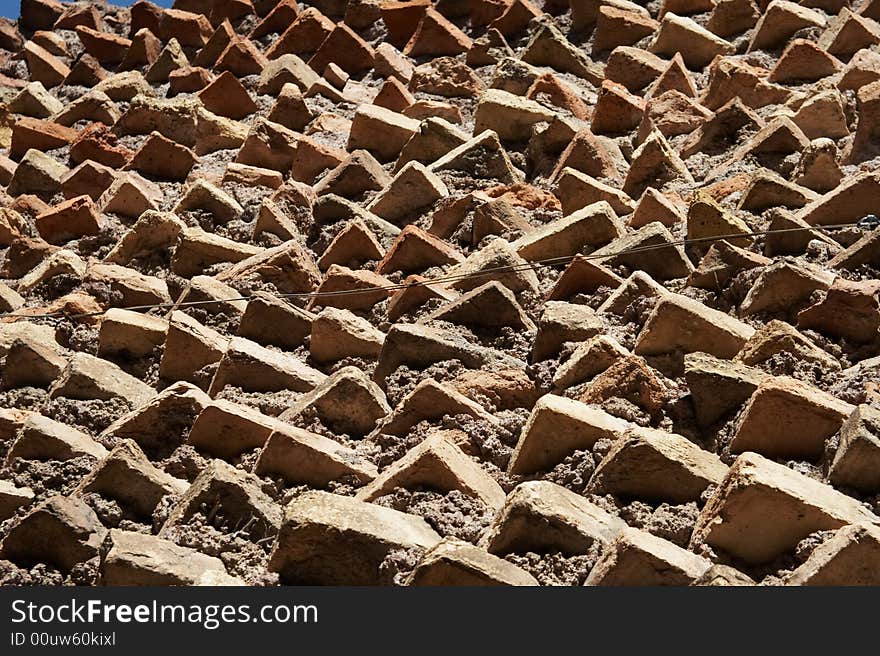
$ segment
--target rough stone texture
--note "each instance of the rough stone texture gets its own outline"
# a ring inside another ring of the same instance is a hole
[[[874,530],[880,428],[880,230],[870,228],[880,192],[880,3],[836,0],[546,0],[416,0],[177,0],[174,7],[22,0],[20,22],[0,21],[0,496],[0,537],[19,545],[0,575],[12,583],[238,585],[287,583],[740,585],[873,582]],[[282,505],[297,508],[281,541]]]

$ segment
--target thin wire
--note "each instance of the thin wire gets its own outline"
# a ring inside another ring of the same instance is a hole
[[[455,282],[468,279],[491,276],[497,273],[514,273],[519,271],[568,264],[575,260],[601,260],[672,247],[687,246],[692,244],[805,231],[828,231],[849,228],[865,228],[861,222],[820,226],[810,226],[735,233],[679,240],[633,247],[610,253],[575,254],[570,256],[561,256],[517,264],[492,267],[473,272],[446,275],[420,281],[346,290],[286,293],[275,294],[275,298],[292,299],[312,299],[360,294],[397,291],[410,288]],[[42,314],[25,314],[10,312],[0,314],[0,318],[14,317],[24,319],[80,319],[104,315],[111,309],[120,309],[134,311],[157,309],[173,309],[221,303],[248,301],[250,297],[242,297],[136,305],[84,313],[68,314],[62,311]]]

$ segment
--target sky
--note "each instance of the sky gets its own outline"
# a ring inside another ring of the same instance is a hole
[[[0,0],[0,16],[14,19],[18,18],[20,10],[20,0]],[[136,0],[109,0],[109,4],[128,6],[132,4]],[[169,8],[174,0],[152,0],[152,3]]]

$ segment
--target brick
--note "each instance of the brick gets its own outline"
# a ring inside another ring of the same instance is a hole
[[[643,38],[652,34],[658,29],[660,24],[656,21],[638,12],[622,9],[609,5],[602,5],[597,12],[595,34],[592,48],[594,53],[611,50],[616,47],[622,45],[628,46],[633,45]]]
[[[834,268],[853,269],[865,264],[873,264],[880,261],[880,234],[873,232],[866,234],[853,244],[833,257],[828,263],[829,267]]]
[[[28,84],[8,102],[7,107],[8,111],[17,114],[38,119],[47,119],[60,112],[64,109],[64,104],[48,92],[41,82],[36,81]]]
[[[28,505],[34,500],[34,492],[29,487],[17,487],[9,481],[0,481],[0,519],[5,520],[15,516],[19,508]]]
[[[646,188],[654,184],[662,186],[667,183],[674,182],[680,184],[693,183],[693,177],[687,167],[660,132],[654,129],[633,154],[631,164],[623,185],[623,190],[633,198],[640,197]]]
[[[769,82],[789,83],[794,82],[813,82],[837,73],[843,66],[839,60],[826,52],[813,42],[805,39],[792,39],[782,54],[768,77]]]
[[[697,244],[696,249],[701,252],[706,250],[712,242],[710,240],[720,235],[727,237],[726,241],[733,245],[743,247],[748,246],[750,240],[746,237],[739,238],[731,236],[738,234],[746,235],[751,232],[751,228],[740,218],[723,209],[717,202],[704,192],[697,192],[689,207],[687,217],[687,240],[703,240]]]
[[[379,163],[368,151],[359,149],[354,151],[334,169],[328,172],[314,188],[316,195],[322,195],[332,193],[343,197],[355,199],[361,198],[367,191],[380,191],[390,183],[391,179]]]
[[[491,131],[484,131],[471,139],[453,148],[437,159],[428,167],[432,172],[451,171],[461,171],[472,175],[476,174],[488,176],[503,182],[514,182],[520,179],[521,175],[514,167],[506,151],[501,144],[497,134]]]
[[[851,525],[839,529],[827,540],[815,548],[805,562],[793,571],[786,579],[786,585],[811,586],[845,585],[849,586],[864,585],[876,585],[876,570],[880,533],[875,527]]]
[[[756,173],[748,187],[743,194],[738,208],[756,213],[771,207],[799,208],[820,197],[815,192],[790,182],[770,171],[763,170]]]
[[[102,432],[102,438],[130,439],[134,441],[148,454],[152,457],[158,454],[168,454],[180,444],[199,413],[212,399],[195,386],[185,382],[175,382],[154,396],[145,404],[121,416]]]
[[[701,448],[682,436],[660,430],[633,427],[620,437],[597,466],[588,485],[588,490],[597,494],[608,494],[628,498],[675,503],[698,501],[706,488],[720,483],[728,469],[716,455]]]
[[[347,223],[336,235],[333,240],[325,249],[318,263],[320,269],[325,270],[334,264],[356,266],[372,260],[381,259],[384,251],[374,235],[362,220],[356,218]]]
[[[90,197],[93,201],[97,201],[100,197],[112,184],[116,180],[116,175],[113,169],[93,161],[87,160],[70,171],[61,181],[61,191],[65,198],[70,200],[80,196]]]
[[[153,132],[134,154],[124,168],[134,170],[154,178],[179,181],[185,180],[198,159],[190,149],[180,145],[166,138],[157,132]]]
[[[672,56],[679,52],[688,66],[694,69],[701,69],[711,62],[716,55],[732,54],[734,50],[733,45],[702,27],[691,19],[669,12],[663,17],[659,30],[651,47],[651,51],[657,54]]]
[[[823,137],[834,138],[841,138],[849,135],[848,123],[844,109],[844,101],[842,95],[836,90],[832,89],[815,95],[804,102],[792,118],[793,121],[809,139],[818,139]],[[856,156],[863,147],[863,138],[859,138],[857,131],[856,141],[853,145],[852,156]],[[870,111],[861,104],[860,109],[860,116],[864,113],[866,119],[870,118]]]
[[[391,411],[380,388],[374,383],[359,369],[350,366],[342,368],[326,379],[314,389],[301,397],[281,415],[281,419],[291,422],[305,412],[314,412],[325,425],[338,432],[355,435],[365,435],[375,427],[376,422]]]
[[[880,79],[880,55],[869,49],[861,49],[855,53],[842,69],[837,85],[840,90],[857,90],[861,87]]]
[[[435,421],[447,415],[452,416],[463,414],[494,426],[498,422],[480,405],[451,388],[428,378],[419,383],[415,388],[400,401],[395,409],[379,422],[372,435],[382,434],[404,436],[417,424],[422,421]]]
[[[294,83],[285,83],[267,117],[271,121],[295,131],[303,130],[314,118],[304,100],[301,92]]]
[[[409,313],[422,307],[429,300],[436,299],[443,301],[449,301],[456,298],[456,293],[441,286],[429,284],[427,279],[418,275],[410,275],[405,278],[404,282],[407,286],[393,293],[389,300],[388,309],[388,321],[396,322]]]
[[[585,581],[585,586],[684,586],[693,584],[710,568],[711,562],[668,541],[641,530],[627,527],[605,548]]]
[[[265,292],[258,292],[250,297],[239,324],[238,335],[264,345],[272,345],[286,349],[294,349],[302,344],[311,331],[311,324],[314,318],[312,314]]]
[[[407,225],[393,242],[376,268],[376,273],[387,274],[397,271],[407,273],[424,270],[433,267],[461,263],[465,257],[445,242],[413,225]]]
[[[768,50],[786,43],[794,33],[806,28],[823,28],[826,22],[824,16],[819,12],[786,0],[773,0],[767,7],[757,23],[749,44],[749,50]]]
[[[312,324],[310,348],[311,357],[320,362],[330,362],[337,361],[345,357],[377,357],[381,351],[384,335],[365,320],[346,310],[327,307],[318,314]]]
[[[754,453],[745,453],[738,457],[702,511],[691,538],[691,549],[705,545],[751,564],[766,563],[778,556],[794,550],[799,541],[815,531],[836,529],[848,524],[875,524],[880,520],[856,500],[806,476]]]
[[[385,277],[369,271],[356,271],[339,265],[334,264],[329,267],[323,280],[315,293],[328,295],[316,296],[309,302],[308,309],[313,309],[318,306],[342,308],[350,310],[363,310],[371,307],[391,295],[392,291],[386,288],[393,283]],[[350,290],[350,294],[342,293]]]
[[[519,256],[528,261],[534,261],[574,255],[580,253],[585,246],[597,247],[602,246],[626,233],[624,227],[609,203],[601,200],[576,210],[566,216],[547,223],[519,238],[512,244]]]
[[[30,512],[7,533],[0,545],[0,557],[26,566],[41,562],[53,565],[66,574],[77,565],[98,556],[101,545],[107,532],[91,509],[83,502],[74,498],[55,495],[46,500]]]
[[[522,370],[510,368],[503,368],[493,372],[474,370],[465,370],[452,381],[455,390],[478,402],[485,399],[498,410],[532,407],[540,395],[539,391],[535,384]]]
[[[796,216],[810,225],[831,225],[836,223],[855,222],[875,209],[870,199],[880,185],[880,179],[877,175],[870,173],[856,174],[856,176],[840,185],[804,207]]]
[[[623,86],[609,80],[603,80],[590,125],[592,131],[597,134],[609,135],[626,134],[641,123],[645,106],[644,99],[628,92]]]
[[[116,70],[122,71],[138,69],[143,66],[150,67],[157,61],[162,51],[162,43],[152,30],[146,27],[142,27],[135,32],[131,38],[132,44],[127,50],[122,60]]]
[[[540,398],[535,405],[523,430],[507,469],[510,474],[526,474],[549,469],[577,450],[588,450],[600,439],[618,439],[628,427],[627,423],[600,410],[571,399],[549,394]]]
[[[143,212],[131,228],[123,236],[106,256],[104,261],[126,265],[133,258],[174,245],[180,232],[186,225],[173,214],[151,210]]]
[[[420,319],[420,324],[436,320],[479,327],[494,327],[507,326],[527,330],[535,330],[534,324],[516,300],[512,292],[496,281],[491,281],[456,298]]]
[[[601,405],[618,398],[625,399],[636,406],[656,417],[664,405],[670,401],[669,384],[645,363],[643,359],[636,356],[628,355],[616,360],[594,378],[577,399],[582,402]]]
[[[28,67],[30,81],[36,81],[41,83],[47,88],[52,88],[62,84],[71,72],[67,65],[44,48],[33,41],[27,41],[23,48],[23,56]]]
[[[367,210],[393,223],[400,224],[403,220],[416,213],[424,211],[449,193],[445,184],[431,171],[418,162],[412,161],[403,166],[389,183],[367,206]]]
[[[16,168],[7,188],[7,192],[12,196],[31,193],[50,200],[60,189],[61,182],[69,171],[67,167],[50,156],[43,153],[38,150],[32,149],[27,151]]]
[[[786,88],[767,81],[767,70],[727,57],[719,57],[714,60],[709,68],[709,81],[701,97],[701,102],[711,110],[720,109],[732,100],[739,97],[741,103],[748,107],[759,108],[769,104],[782,103],[788,100],[792,92]]]
[[[218,505],[214,514],[215,526],[225,526],[230,533],[247,524],[246,536],[258,540],[270,540],[276,536],[282,522],[282,511],[272,500],[261,491],[259,479],[220,460],[213,460],[203,468],[192,484],[172,508],[159,534],[162,539],[173,535],[175,526],[184,524],[206,504],[209,508]],[[218,504],[218,499],[222,501],[222,505]]]
[[[598,87],[602,82],[603,77],[601,67],[588,57],[584,51],[573,45],[551,21],[543,21],[538,26],[520,56],[523,62],[537,66],[548,66],[562,73],[569,73],[585,80]]]
[[[221,183],[225,185],[230,183],[252,187],[266,187],[270,189],[280,189],[283,185],[283,176],[277,171],[232,162],[227,165]]]
[[[100,460],[107,455],[107,451],[103,446],[88,435],[66,425],[35,413],[24,420],[6,455],[7,465],[17,458],[32,460],[67,460],[87,456]]]
[[[189,67],[189,62],[180,45],[176,39],[172,38],[161,51],[148,68],[145,74],[145,78],[148,82],[155,83],[167,83],[172,72]]]
[[[223,222],[227,222],[237,218],[243,214],[244,210],[234,198],[219,188],[203,179],[198,179],[183,192],[174,209],[175,213],[180,213],[196,210],[200,210],[210,213],[214,219]],[[186,164],[179,172],[196,160],[191,151],[180,153],[186,160]],[[158,166],[161,161],[154,161],[151,165]],[[172,169],[170,163],[167,169]]]
[[[277,419],[266,415],[253,408],[221,399],[217,399],[204,406],[193,423],[186,441],[202,452],[229,460],[254,449],[263,447],[272,432],[283,427],[283,423]]]
[[[653,82],[662,74],[666,67],[664,60],[649,52],[635,47],[625,46],[618,46],[609,54],[605,68],[605,78],[622,85],[632,92],[636,92],[646,87]]]
[[[751,366],[759,365],[779,353],[788,353],[805,362],[812,362],[829,371],[840,370],[840,364],[837,359],[819,347],[813,342],[787,323],[777,320],[771,320],[759,329],[736,356],[736,360]]]
[[[378,360],[374,380],[380,382],[402,364],[423,368],[433,363],[451,359],[459,359],[467,367],[476,368],[495,363],[511,367],[520,367],[525,366],[523,362],[493,349],[476,346],[465,340],[457,333],[428,326],[405,324],[395,324],[387,333]]]
[[[473,43],[465,34],[438,12],[431,8],[426,8],[416,29],[405,45],[402,50],[403,54],[411,57],[447,55],[456,55],[468,51]]]
[[[309,61],[309,65],[316,71],[323,71],[331,62],[336,64],[347,73],[353,75],[371,69],[373,65],[374,52],[372,47],[347,25],[343,23],[337,25],[321,44],[313,56]]]
[[[348,150],[362,148],[369,151],[381,161],[386,162],[397,158],[402,148],[418,129],[419,122],[386,109],[373,105],[361,105],[355,114],[348,142]]]
[[[151,354],[156,347],[164,343],[167,329],[167,321],[161,318],[121,309],[112,308],[107,311],[102,320],[98,338],[98,353],[100,357],[121,355],[126,357],[135,358],[143,357]]]
[[[143,274],[131,268],[114,264],[97,262],[89,262],[84,278],[88,281],[106,285],[114,293],[120,294],[122,305],[136,306],[160,303],[166,303],[170,301],[166,281],[160,278]]]
[[[317,51],[321,44],[335,28],[334,23],[314,7],[309,7],[300,13],[292,23],[285,29],[281,35],[266,51],[266,58],[274,60],[286,54],[303,54]]]
[[[525,141],[530,135],[533,124],[549,120],[553,117],[553,113],[543,106],[536,102],[507,92],[499,89],[489,89],[480,96],[474,116],[475,124],[473,133],[478,134],[486,130],[493,130],[503,141]]]
[[[77,353],[70,358],[65,369],[49,391],[50,397],[62,396],[67,398],[84,400],[95,399],[107,400],[120,397],[134,407],[141,405],[147,401],[155,392],[151,387],[137,378],[128,374],[111,362],[83,353]]]
[[[257,111],[258,107],[248,92],[233,74],[228,71],[224,71],[197,94],[207,110],[215,114],[236,120],[245,118]]]
[[[425,439],[392,464],[385,468],[382,473],[356,493],[355,498],[364,501],[372,501],[381,496],[392,493],[396,488],[417,489],[422,486],[443,492],[457,490],[480,501],[490,508],[497,510],[505,504],[505,493],[494,479],[475,461],[463,452],[442,433],[435,433]]]
[[[827,193],[837,187],[842,182],[843,174],[838,163],[838,156],[836,144],[830,139],[822,138],[814,141],[803,152],[796,168],[792,175],[794,182],[821,194]],[[807,226],[803,221],[798,219],[802,225]]]
[[[696,417],[701,426],[707,426],[744,404],[766,376],[763,372],[738,362],[718,359],[705,353],[692,353],[685,356],[685,377],[693,399]]]
[[[126,440],[116,445],[77,486],[76,494],[98,493],[105,498],[114,500],[144,518],[150,518],[157,506],[164,496],[182,494],[188,486],[187,482],[176,479],[151,463],[134,441]]]
[[[604,331],[604,325],[602,320],[593,309],[588,306],[569,303],[561,301],[546,301],[537,324],[538,330],[532,347],[531,358],[534,363],[555,356],[566,342],[579,342],[590,338]]]
[[[666,280],[686,277],[693,272],[693,267],[681,246],[677,244],[669,230],[657,221],[640,228],[633,233],[619,238],[592,253],[591,257],[601,260],[605,266],[625,266],[632,270],[643,270],[657,280]],[[660,248],[665,244],[667,248]]]
[[[210,395],[215,396],[227,385],[238,387],[245,391],[258,392],[267,392],[288,389],[306,393],[324,381],[325,375],[303,363],[294,356],[281,352],[271,350],[241,337],[232,337],[220,361],[209,390]]]
[[[679,295],[667,294],[660,299],[654,307],[637,339],[634,352],[641,355],[653,355],[678,351],[686,353],[701,351],[723,358],[732,358],[752,335],[754,329],[732,317],[692,299]]]
[[[101,229],[101,219],[91,198],[83,195],[64,202],[54,207],[48,212],[39,215],[36,220],[37,229],[41,236],[49,242],[58,244],[87,235],[98,235]]]
[[[92,160],[115,169],[120,169],[126,164],[133,154],[129,149],[119,144],[116,136],[105,126],[99,123],[94,123],[84,129],[70,145],[70,154],[72,162],[79,163],[88,160]]]
[[[604,545],[612,540],[626,525],[621,520],[609,514],[584,498],[558,485],[543,481],[520,483],[508,496],[504,507],[497,515],[481,539],[479,546],[496,555],[511,553],[559,551],[571,555],[586,553],[594,544]]]
[[[137,71],[127,71],[106,77],[94,86],[94,90],[100,91],[115,101],[131,101],[139,95],[148,97],[153,95],[152,87],[146,81],[141,73]]]
[[[828,290],[834,279],[834,274],[809,265],[792,262],[781,261],[768,266],[754,282],[749,292],[740,307],[740,314],[744,316],[764,312],[776,312],[788,310],[794,306],[801,305],[808,300],[816,290]]]
[[[207,365],[219,362],[225,352],[228,339],[181,312],[174,310],[169,320],[169,326],[159,372],[160,377],[166,380],[182,380],[190,382],[201,382],[203,387],[207,388],[206,384],[198,379],[196,375],[198,371]]]
[[[725,38],[739,34],[755,26],[761,15],[753,0],[717,0],[711,13],[707,25],[709,30]]]
[[[638,138],[644,140],[656,129],[662,136],[669,138],[682,134],[689,134],[701,126],[704,122],[712,117],[712,113],[690,97],[675,88],[653,96],[648,102],[637,132]]]
[[[245,141],[249,134],[247,125],[218,116],[200,107],[197,111],[195,152],[200,155],[211,153],[218,150],[239,148]]]
[[[211,83],[214,78],[213,74],[206,69],[199,67],[188,66],[171,71],[168,78],[169,86],[169,90],[168,94],[172,97],[178,94],[185,93],[193,93],[201,90]]]
[[[134,98],[114,128],[118,134],[149,134],[155,131],[170,140],[188,148],[196,143],[196,121],[198,100],[190,98],[163,99],[146,97],[141,95]]]
[[[594,178],[567,167],[560,174],[554,189],[554,195],[560,200],[564,214],[569,215],[589,205],[603,201],[609,204],[619,217],[630,213],[635,209],[635,204],[627,194],[611,185],[605,184]]]
[[[157,34],[164,42],[176,37],[182,46],[200,48],[207,43],[213,32],[210,22],[204,15],[176,9],[165,9],[160,15],[159,31]]]
[[[179,546],[168,540],[155,536],[112,528],[109,533],[110,547],[100,564],[100,580],[103,585],[114,586],[132,585],[177,586],[189,586],[216,585],[228,586],[245,585],[242,581],[229,575],[220,559],[187,547]]]
[[[690,73],[687,69],[681,55],[677,53],[672,58],[649,88],[646,94],[647,99],[658,97],[670,91],[677,91],[689,98],[696,98],[698,94]]]
[[[441,539],[422,518],[325,492],[311,491],[297,498],[286,507],[282,527],[271,554],[268,569],[279,573],[281,580],[289,583],[367,585],[385,583],[380,564],[392,549],[427,549],[437,544]]]
[[[539,583],[528,573],[505,560],[463,541],[453,538],[447,538],[428,551],[419,562],[406,581],[407,586],[502,585],[535,586]]]
[[[285,173],[289,171],[293,165],[299,139],[296,133],[281,125],[259,117],[252,125],[249,132],[236,157],[234,162],[272,169]]]
[[[313,291],[320,281],[320,273],[310,253],[294,238],[275,247],[263,250],[237,262],[217,277],[224,282],[257,278],[265,282],[271,282],[282,293],[300,293]]]
[[[880,26],[876,21],[853,13],[845,7],[829,23],[827,28],[819,38],[817,44],[829,53],[840,58],[846,58],[854,54],[859,50],[880,43]]]
[[[280,34],[293,22],[300,12],[298,4],[296,0],[281,0],[269,11],[264,16],[262,11],[257,12],[262,17],[248,36],[252,39],[256,39],[274,33]]]
[[[85,263],[69,249],[62,249],[54,252],[40,262],[20,278],[17,288],[18,292],[26,295],[39,284],[61,274],[69,274],[80,277],[85,273]]]
[[[752,110],[744,105],[738,98],[734,98],[715,110],[715,115],[692,133],[679,148],[679,154],[686,159],[695,153],[703,150],[720,148],[737,144],[737,135],[741,130],[758,129],[764,126],[764,120]],[[704,98],[703,103],[711,109]]]
[[[822,299],[798,313],[798,327],[816,330],[822,333],[848,339],[858,343],[865,343],[875,339],[880,325],[880,287],[874,279],[855,283],[837,277]]]
[[[101,32],[84,25],[78,25],[75,30],[86,51],[104,65],[120,64],[132,42],[129,39],[105,32]]]

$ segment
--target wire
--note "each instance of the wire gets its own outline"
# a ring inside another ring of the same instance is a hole
[[[497,273],[514,273],[520,271],[568,264],[575,260],[599,260],[673,247],[684,247],[692,244],[805,231],[826,231],[855,228],[871,231],[875,226],[865,218],[857,222],[819,226],[809,226],[734,233],[679,240],[633,247],[610,253],[595,252],[587,255],[579,254],[555,257],[518,264],[486,268],[479,271],[445,275],[425,280],[381,286],[358,288],[347,290],[283,293],[275,294],[275,298],[290,299],[314,299],[382,292],[391,292],[416,287],[450,283],[468,279],[492,276]],[[100,311],[69,314],[62,311],[42,314],[26,314],[11,312],[0,314],[0,318],[14,317],[24,319],[67,319],[71,320],[101,316],[111,309],[135,311],[158,309],[173,309],[215,304],[248,301],[250,297],[239,296],[231,298],[185,301],[127,306],[119,308],[108,308]]]

